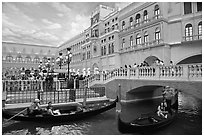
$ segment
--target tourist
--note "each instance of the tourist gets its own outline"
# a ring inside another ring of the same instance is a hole
[[[164,118],[167,118],[166,106],[165,108],[166,105],[165,102],[162,102],[158,107],[157,111],[157,115]]]
[[[58,110],[54,110],[51,102],[48,102],[48,106],[46,108],[48,116],[49,115],[61,115],[60,111]]]
[[[31,105],[27,110],[28,115],[35,115],[33,116],[38,115],[42,114],[42,110],[40,106],[40,100],[38,99],[34,99],[36,100],[32,103],[34,104],[31,104]]]

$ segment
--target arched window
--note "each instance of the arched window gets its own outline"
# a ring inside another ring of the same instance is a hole
[[[18,62],[22,62],[22,58],[21,54],[18,54],[16,58],[17,63]]]
[[[111,50],[112,48],[112,53],[114,53],[114,43],[112,43]]]
[[[122,24],[122,31],[124,29],[125,25],[125,21],[123,21]]]
[[[136,17],[136,26],[138,26],[140,22],[140,14],[137,14]]]
[[[198,27],[198,39],[202,39],[202,22],[203,21],[199,22]]]
[[[40,61],[40,59],[37,55],[34,59],[34,63],[39,63]]]
[[[116,29],[115,28],[114,24],[113,26],[112,24],[112,30]]]
[[[139,34],[137,34],[136,37],[136,45],[140,45],[142,43],[141,39],[141,35]]]
[[[143,15],[144,17],[144,23],[148,22],[148,15],[147,10],[145,10]]]
[[[11,55],[7,55],[6,57],[6,61],[11,62],[13,61],[13,57]]]
[[[106,55],[106,45],[104,45],[104,55]]]
[[[110,55],[111,53],[111,45],[109,43],[108,49]]]
[[[101,56],[103,56],[103,46],[101,46]]]
[[[185,40],[187,41],[191,41],[193,37],[193,29],[192,31],[193,27],[192,29],[192,24],[187,24],[185,27]]]
[[[122,41],[122,48],[124,48],[125,44],[125,38],[123,38]]]
[[[133,19],[134,18],[130,17],[130,26],[134,25],[133,24]]]
[[[155,5],[154,11],[155,19],[158,19],[159,18],[160,10],[158,5]]]
[[[158,45],[159,43],[160,38],[161,40],[161,36],[160,29],[159,28],[156,28],[155,33],[155,40],[157,43]]]
[[[149,41],[149,36],[147,30],[144,34],[144,44],[147,45]]]
[[[26,56],[25,61],[26,63],[30,63],[31,61],[31,57],[30,56]]]
[[[43,57],[43,63],[46,63],[47,61],[47,57],[45,57],[47,56]]]
[[[133,36],[131,36],[130,39],[130,46],[133,46]]]

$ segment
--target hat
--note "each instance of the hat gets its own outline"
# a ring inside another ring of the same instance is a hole
[[[35,102],[40,102],[40,100],[39,99],[35,99],[34,103]]]

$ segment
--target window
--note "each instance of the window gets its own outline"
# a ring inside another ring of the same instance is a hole
[[[136,26],[138,26],[140,22],[140,14],[137,14],[136,17]]]
[[[188,41],[192,40],[193,31],[192,30],[192,24],[187,24],[185,27],[185,40]]]
[[[144,12],[144,23],[149,22],[147,21],[148,19],[148,14],[146,9]]]
[[[87,59],[90,59],[91,55],[90,56],[90,51],[87,51]]]
[[[6,60],[9,62],[12,62],[13,61],[13,57],[11,55],[7,55],[9,56],[6,56]]]
[[[112,35],[112,39],[114,39],[114,35]]]
[[[141,38],[140,34],[137,34],[136,37],[136,45],[140,45],[141,43]]]
[[[26,62],[29,63],[31,62],[31,57],[29,56],[28,55],[25,59]]]
[[[17,63],[18,62],[22,62],[22,56],[19,54],[16,58]]]
[[[113,24],[112,26],[112,30],[116,29],[115,28]]]
[[[155,33],[155,40],[157,44],[159,44],[161,36],[160,31],[160,29],[158,28],[156,28]]]
[[[85,60],[86,58],[86,53],[83,53],[82,56],[82,60]]]
[[[198,39],[202,39],[202,22],[199,22],[198,27]]]
[[[125,21],[123,21],[122,24],[122,31],[124,29],[125,25]]]
[[[197,12],[202,11],[202,2],[197,2]]]
[[[109,43],[108,49],[110,55],[111,53],[111,45]]]
[[[124,48],[125,44],[125,38],[123,38],[122,41],[122,48]]]
[[[191,2],[184,2],[184,14],[188,14],[192,13],[192,7]]]
[[[155,5],[154,13],[155,17],[155,19],[158,19],[159,18],[160,10],[158,5]]]
[[[133,19],[134,18],[130,17],[130,26],[134,25],[133,24]]]
[[[106,55],[106,44],[104,47],[104,55]]]
[[[101,56],[103,56],[103,45],[101,48]]]
[[[112,53],[114,53],[114,43],[113,42],[111,47],[112,49]]]
[[[146,45],[149,41],[149,36],[147,32],[145,32],[144,35],[144,44]]]
[[[133,36],[131,36],[130,39],[130,46],[133,46]]]
[[[95,54],[96,51],[97,53],[97,47],[98,46],[94,45],[94,50],[93,48]]]

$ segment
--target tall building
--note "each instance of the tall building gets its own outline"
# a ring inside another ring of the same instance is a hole
[[[74,57],[71,63],[71,70],[83,73],[94,73],[96,68],[102,71],[107,71],[116,68],[124,67],[125,65],[132,66],[136,63],[138,65],[145,61],[150,65],[154,65],[156,59],[163,61],[165,65],[169,65],[172,60],[174,64],[201,63],[202,57],[202,2],[140,2],[138,3],[132,3],[119,11],[105,6],[100,5],[92,14],[90,27],[82,33],[61,45],[59,48],[59,52],[63,52],[67,47],[71,47]]]

